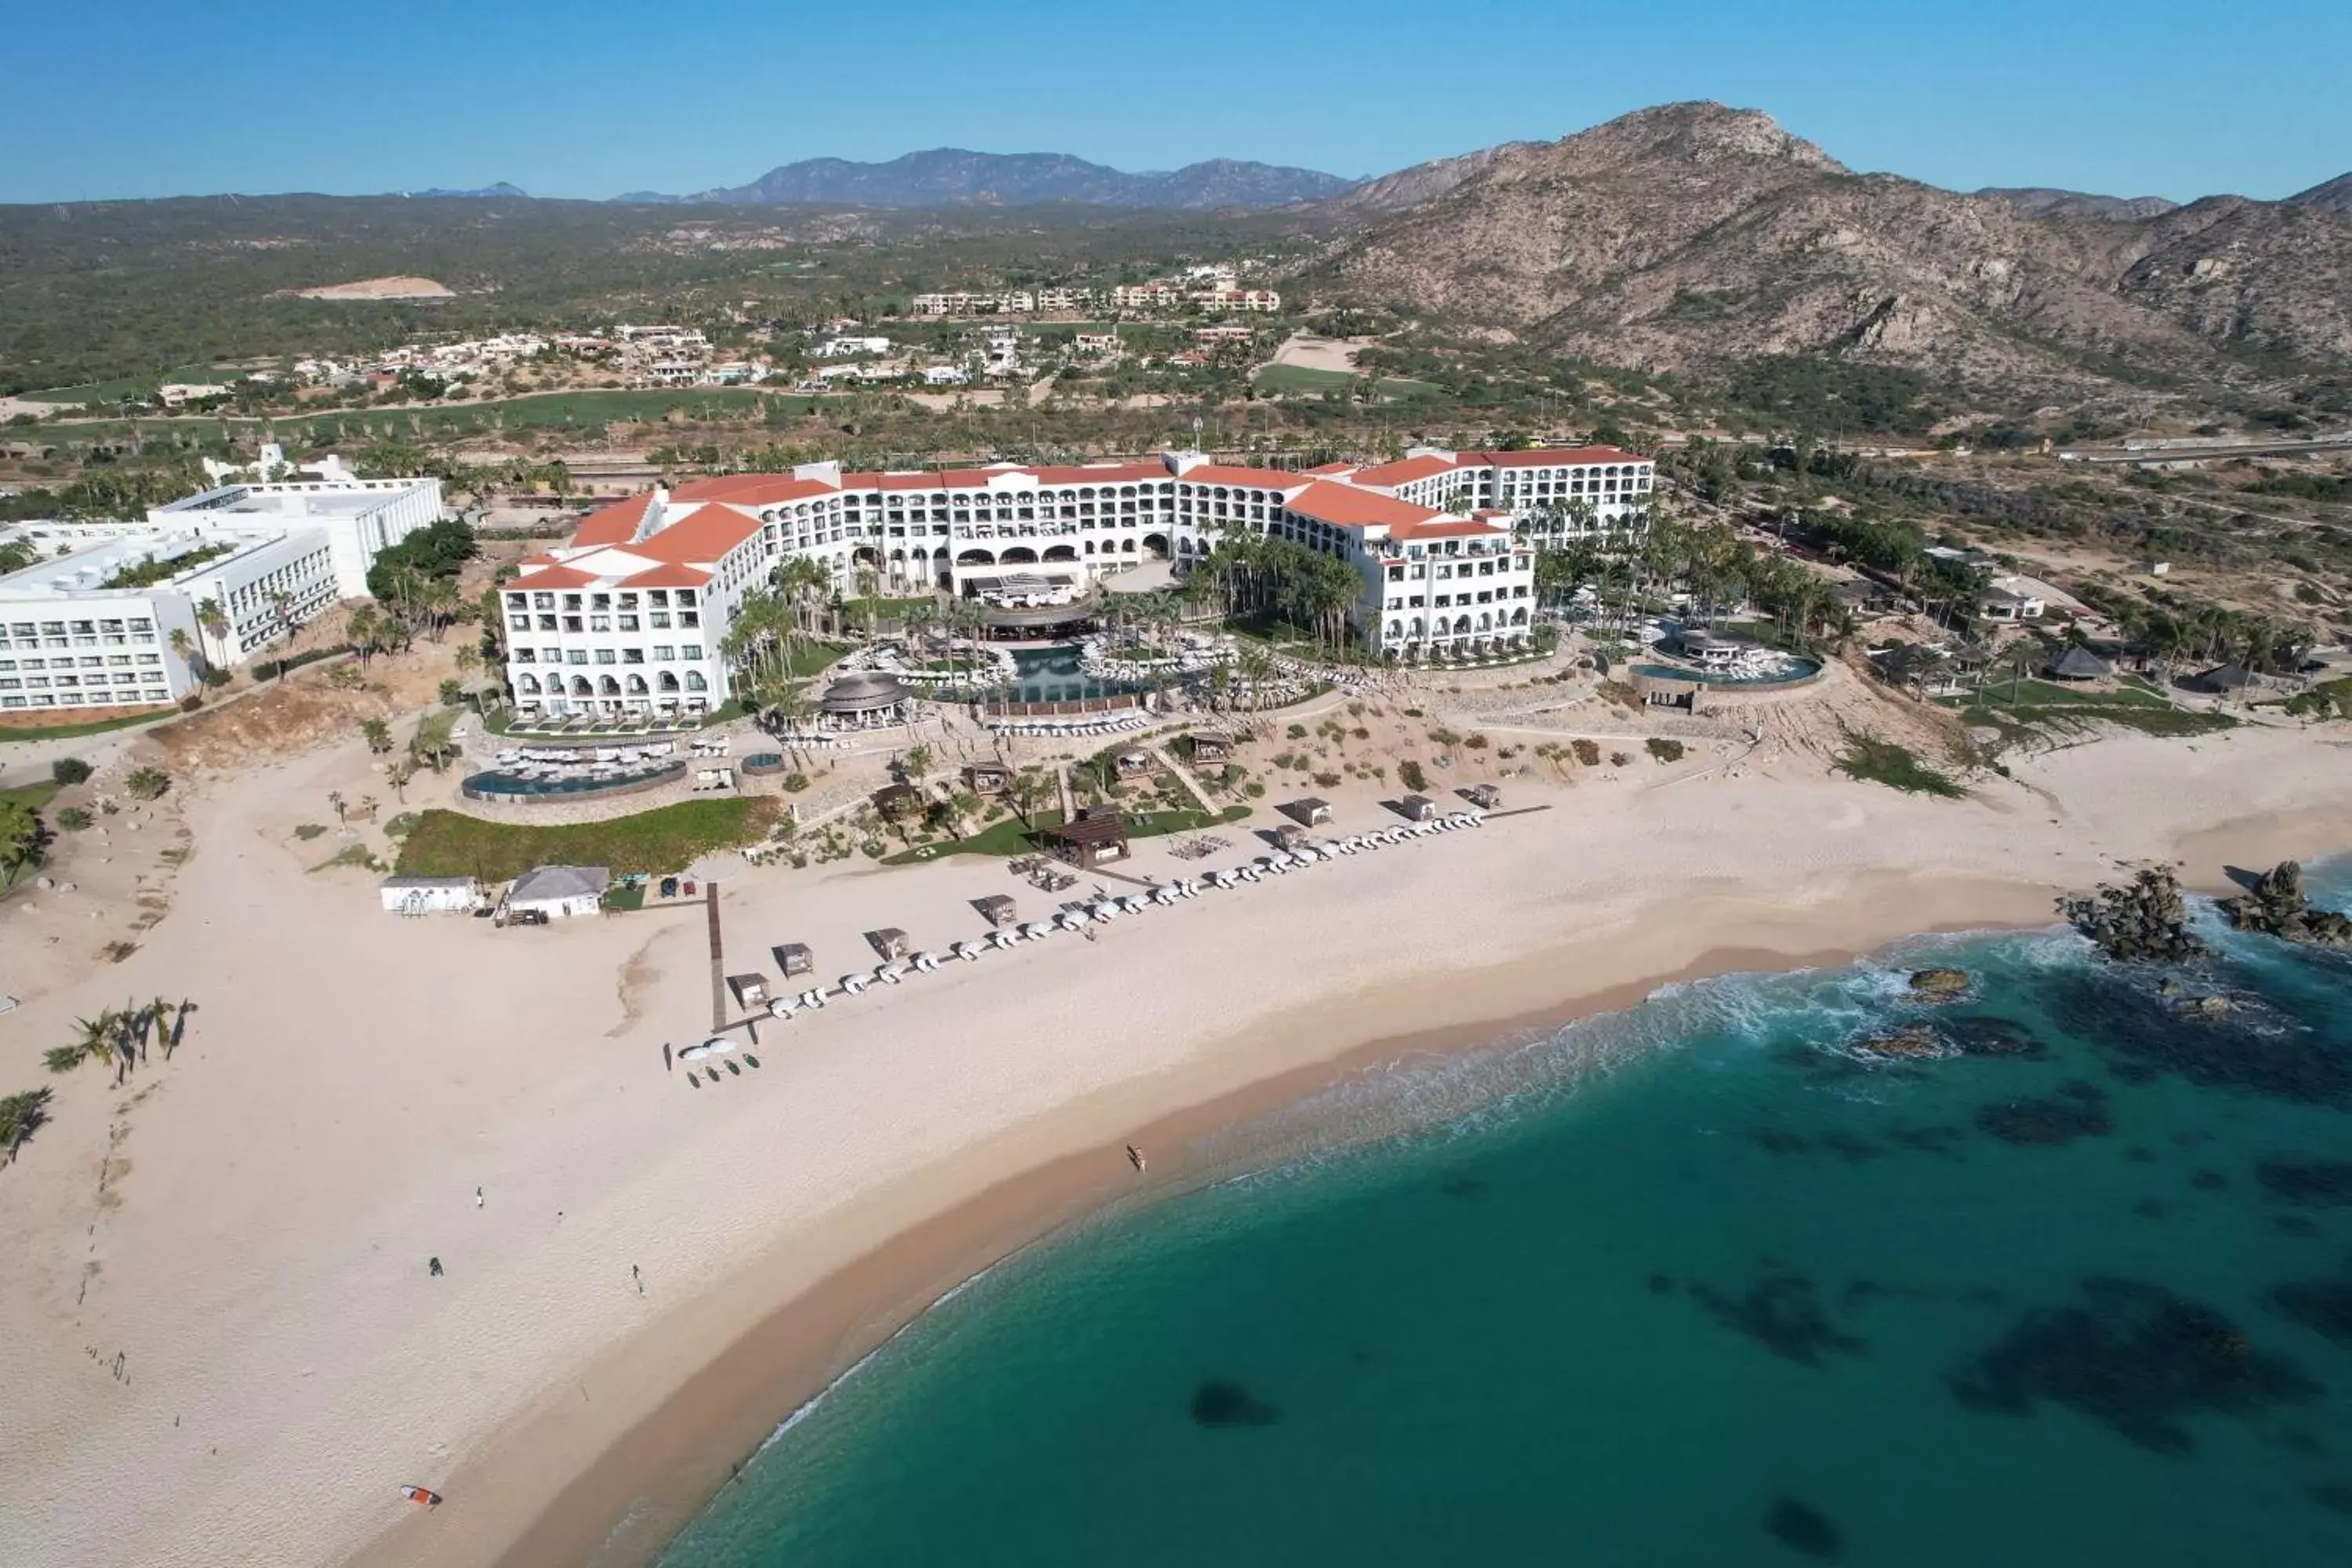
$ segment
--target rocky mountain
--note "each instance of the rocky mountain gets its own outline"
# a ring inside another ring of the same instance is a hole
[[[1509,142],[1456,156],[1433,160],[1364,182],[1322,205],[1325,210],[1335,214],[1372,215],[1405,211],[1434,200],[1506,155],[1543,144],[1531,142]]]
[[[2075,216],[2099,218],[2135,219],[2158,216],[2180,205],[2164,197],[2149,196],[2126,198],[2041,187],[1987,187],[1973,193],[1978,196],[2001,200],[2031,216]]]
[[[1887,174],[1858,174],[1758,111],[1691,102],[1642,110],[1558,142],[1503,147],[1432,201],[1384,216],[1332,244],[1302,281],[1330,296],[1443,314],[1594,359],[1670,370],[1756,355],[1841,353],[1987,380],[2071,389],[2141,374],[2227,375],[2262,363],[2352,361],[2352,222],[2320,198],[2273,204],[2221,196],[2146,216],[2088,216],[2064,204],[2037,211],[2002,195],[1960,195]]]
[[[2352,213],[2352,172],[2286,199],[2286,205],[2344,214]]]
[[[1227,207],[1263,209],[1328,199],[1349,189],[1352,181],[1314,171],[1223,159],[1194,163],[1171,172],[1131,174],[1061,153],[999,154],[937,148],[875,164],[825,157],[777,167],[749,184],[714,189],[686,199],[635,193],[617,199],[624,202],[684,200],[730,205],[809,204],[914,208],[1072,203],[1121,207],[1205,210]]]

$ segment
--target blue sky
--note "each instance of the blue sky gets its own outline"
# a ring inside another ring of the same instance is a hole
[[[1855,168],[1896,172],[1948,187],[2037,184],[2182,199],[2222,190],[2274,198],[2352,170],[2352,2],[2272,0],[2241,26],[2222,8],[2175,0],[1979,0],[1969,5],[1675,0],[1597,5],[1580,0],[1357,0],[1345,4],[1192,0],[1147,10],[1043,0],[851,5],[729,0],[115,0],[98,9],[60,0],[0,0],[0,37],[16,63],[0,97],[0,202],[49,201],[239,191],[364,193],[509,180],[536,195],[589,196],[743,183],[779,163],[823,154],[874,160],[931,146],[1066,152],[1128,169],[1165,168],[1219,154],[1362,175],[1509,139],[1551,139],[1648,104],[1702,97],[1763,110]]]

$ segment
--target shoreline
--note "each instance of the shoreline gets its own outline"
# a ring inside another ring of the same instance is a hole
[[[1721,945],[1670,969],[1496,1017],[1441,1024],[1370,1040],[1208,1100],[1163,1110],[1133,1136],[1154,1162],[1154,1179],[1139,1184],[1118,1150],[1066,1155],[989,1185],[917,1222],[806,1290],[777,1303],[612,1442],[509,1543],[481,1560],[500,1568],[562,1561],[603,1568],[646,1568],[772,1436],[933,1307],[996,1266],[1097,1218],[1158,1205],[1304,1151],[1287,1137],[1199,1159],[1202,1141],[1247,1131],[1369,1070],[1406,1057],[1467,1054],[1638,1005],[1666,986],[1741,973],[1786,973],[1846,965],[1916,939],[2040,928],[2034,921],[1994,916],[1891,932],[1878,942],[1801,948]],[[499,1460],[493,1453],[478,1479],[461,1470],[451,1485],[497,1485]],[[1308,1136],[1305,1148],[1343,1148],[1356,1138]],[[2046,904],[2041,888],[2011,888]],[[379,1560],[364,1553],[352,1562],[364,1568]]]
[[[770,1441],[926,1313],[980,1276],[1084,1223],[1160,1204],[1305,1151],[1271,1141],[1201,1162],[1199,1145],[1213,1136],[1240,1132],[1401,1057],[1470,1053],[1636,1006],[1667,986],[1742,973],[1790,973],[1850,965],[1914,941],[1967,934],[2058,929],[2050,886],[2020,880],[1971,886],[1963,898],[1984,900],[1982,917],[1956,916],[1859,941],[1809,947],[1723,944],[1675,967],[1489,1017],[1439,1023],[1373,1038],[1201,1101],[1161,1109],[1132,1139],[1161,1167],[1143,1184],[1110,1152],[1067,1154],[991,1184],[919,1220],[801,1292],[780,1300],[616,1436],[514,1537],[478,1560],[499,1568],[559,1561],[599,1568],[647,1568]],[[2333,814],[2314,811],[2242,818],[2183,834],[2173,858],[2222,862],[2226,874],[2184,877],[2190,891],[2215,896],[2235,889],[2225,869],[2237,858],[2268,865],[2280,845],[2303,845]],[[405,1557],[354,1556],[354,1568],[387,1568]],[[1309,1136],[1306,1148],[1343,1148],[1356,1138]],[[500,1461],[493,1447],[479,1479],[495,1485]],[[2018,900],[2036,900],[2048,919],[2022,918]],[[1538,953],[1498,967],[1521,970],[1548,957]],[[2320,858],[2352,851],[2351,832]],[[746,1289],[757,1263],[738,1277]]]

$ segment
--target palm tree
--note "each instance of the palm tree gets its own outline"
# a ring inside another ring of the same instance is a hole
[[[391,751],[393,743],[389,724],[379,717],[362,720],[359,726],[371,754],[382,754]]]
[[[173,627],[167,641],[172,653],[179,659],[193,679],[196,678],[195,656],[193,642],[184,627]]]
[[[218,668],[226,662],[226,637],[232,624],[216,600],[206,596],[196,604],[194,614],[198,626],[207,640],[205,657],[208,667]],[[215,655],[215,647],[222,651]]]
[[[345,636],[358,659],[363,674],[369,668],[371,659],[382,646],[382,616],[373,605],[361,605],[353,610],[346,620]]]
[[[290,616],[291,595],[283,590],[271,590],[267,595],[277,626],[278,634],[286,646],[281,649],[277,673],[278,681],[282,682],[286,676],[290,660],[285,656],[290,654],[296,626]]]

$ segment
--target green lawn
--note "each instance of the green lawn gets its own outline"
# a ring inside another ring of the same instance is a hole
[[[604,822],[537,826],[496,822],[443,809],[425,810],[402,846],[396,868],[404,875],[476,876],[486,881],[507,881],[534,867],[550,863],[608,867],[614,873],[673,874],[707,853],[740,847],[762,838],[781,808],[772,797],[694,800]]]
[[[100,733],[177,716],[175,708],[144,710],[133,714],[79,724],[41,727],[0,727],[0,746],[14,742],[72,738]]]
[[[1017,816],[1011,816],[963,839],[930,846],[921,846],[884,858],[884,865],[898,866],[921,864],[948,855],[971,854],[1007,858],[1034,850],[1031,831]],[[1192,809],[1142,813],[1122,811],[1131,839],[1196,831],[1239,820],[1250,814],[1252,807],[1240,804],[1214,813]],[[1049,810],[1034,815],[1037,830],[1059,825],[1062,819],[1060,812]]]
[[[2210,733],[2234,727],[2239,721],[2226,714],[2178,709],[2158,691],[2139,683],[2095,689],[2042,680],[2022,680],[2014,684],[1996,679],[1972,697],[1942,700],[1968,723],[2001,729],[2014,740],[2018,730],[2045,728],[2063,732],[2076,731],[2095,721],[2161,737],[2185,737]]]

